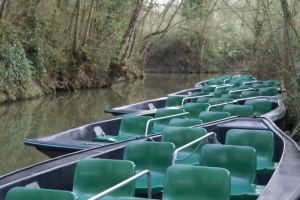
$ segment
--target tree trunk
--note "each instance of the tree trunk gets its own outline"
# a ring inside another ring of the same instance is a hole
[[[8,1],[9,0],[3,0],[1,8],[0,19],[4,19],[5,15],[6,8]]]
[[[121,62],[124,58],[125,57],[127,52],[122,52],[123,49],[129,49],[125,47],[129,44],[128,43],[134,32],[135,27],[138,17],[138,16],[143,4],[143,0],[136,0],[136,3],[134,11],[131,17],[131,19],[127,29],[124,35],[121,43],[119,47],[119,49],[117,49],[118,60]]]
[[[79,22],[80,14],[81,4],[81,0],[78,0],[77,3],[77,7],[76,11],[77,9],[76,21],[74,29],[75,29],[74,32],[74,50],[76,51],[78,50],[78,46],[79,32]]]
[[[92,0],[92,3],[90,11],[88,20],[86,30],[82,44],[83,47],[86,43],[89,33],[91,22],[93,12],[95,1],[96,0]]]

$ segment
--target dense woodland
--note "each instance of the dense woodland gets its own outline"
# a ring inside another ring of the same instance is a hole
[[[285,100],[288,107],[288,126],[294,137],[298,135],[299,110],[298,105],[300,50],[300,12],[300,2],[296,0],[127,0],[20,0],[16,1],[2,0],[0,10],[0,101],[8,101],[25,98],[29,98],[62,90],[75,90],[81,88],[98,88],[110,86],[116,81],[127,80],[144,76],[144,72],[164,72],[211,73],[238,71],[245,71],[252,74],[259,79],[277,79],[283,82],[287,90]]]

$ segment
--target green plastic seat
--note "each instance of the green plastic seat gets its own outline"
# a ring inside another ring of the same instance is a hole
[[[232,94],[241,95],[242,92],[246,90],[245,89],[243,90],[238,87],[233,87],[235,88],[231,88],[233,89],[229,91],[229,94]]]
[[[223,112],[229,112],[230,114],[230,116],[239,116],[248,117],[252,115],[253,114],[253,110],[252,106],[248,105],[236,105],[228,104],[223,107]]]
[[[216,78],[219,79],[223,79],[221,80],[231,79],[232,77],[232,75],[224,75]]]
[[[204,111],[200,113],[199,118],[203,123],[214,122],[212,121],[220,120],[225,118],[230,117],[230,113],[228,112],[222,112],[208,111]]]
[[[242,91],[241,94],[242,98],[246,98],[253,97],[261,96],[261,92],[259,91]]]
[[[175,149],[175,144],[168,142],[157,142],[137,141],[133,141],[126,144],[124,151],[123,158],[125,160],[129,160],[135,163],[136,167],[136,174],[146,169],[150,171],[151,177],[152,193],[160,193],[162,189],[166,171],[168,167],[172,164],[173,153]],[[138,194],[147,194],[147,176],[142,176],[135,181],[135,192]],[[128,195],[122,195],[125,196],[130,196]]]
[[[195,103],[208,103],[208,102],[211,97],[201,97],[197,99]],[[192,102],[191,101],[191,103],[192,103]]]
[[[7,194],[5,198],[5,200],[55,200],[75,200],[77,199],[75,194],[69,191],[58,190],[44,189],[39,188],[21,187],[15,187],[11,189],[10,189]]]
[[[230,92],[227,90],[218,90],[220,89],[214,91],[214,97],[216,98],[220,98],[223,94],[227,94]]]
[[[170,142],[174,144],[176,148],[177,149],[203,136],[207,133],[207,130],[203,128],[199,128],[177,127],[173,127],[169,126],[164,129],[162,133],[161,141],[164,142]],[[190,146],[178,152],[176,162],[176,164],[198,164],[200,155],[201,149],[203,145],[207,144],[207,139],[200,142]]]
[[[237,78],[239,79],[247,81],[250,81],[254,80],[253,76],[251,75],[242,75]]]
[[[210,105],[214,105],[223,103],[227,102],[231,102],[234,100],[230,98],[211,98],[208,102]]]
[[[268,85],[268,87],[270,87],[279,86],[280,84],[278,80],[266,80],[264,81],[263,82],[263,83]]]
[[[230,191],[231,187],[230,180],[230,174],[228,170],[222,168],[206,167],[187,165],[173,165],[168,168],[165,179],[162,200],[220,200],[230,200]]]
[[[226,103],[234,101],[232,100],[234,99],[226,98],[212,98],[207,102],[211,105],[214,105]],[[218,106],[214,106],[209,109],[209,111],[222,111],[224,105],[220,105]]]
[[[171,119],[169,123],[169,126],[185,127],[189,127],[194,126],[201,124],[202,124],[202,121],[198,119],[186,119],[188,118],[183,119],[177,118],[173,118],[175,119]]]
[[[189,112],[190,113],[190,117],[193,119],[199,119],[199,115],[202,111],[206,111],[206,110],[209,106],[209,104],[207,103],[186,103],[183,107],[183,108],[185,112]]]
[[[231,199],[257,199],[262,190],[263,186],[255,186],[256,176],[256,151],[254,148],[246,146],[223,145],[215,144],[206,144],[202,149],[199,161],[200,166],[214,167],[218,167],[227,169],[230,173],[231,179]]]
[[[92,197],[129,178],[135,175],[135,165],[133,162],[124,160],[97,159],[97,158],[86,158],[79,161],[76,165],[74,178],[73,185],[73,191],[77,196],[79,200],[85,200]],[[107,198],[115,198],[119,196],[134,196],[135,194],[134,183],[130,183],[123,187],[112,192],[105,196]]]
[[[251,85],[245,84],[247,85],[241,85],[240,84],[239,89],[247,89],[251,88]]]
[[[206,92],[193,92],[191,96],[192,97],[201,96],[210,95],[210,93]],[[188,101],[192,103],[193,103],[197,102],[197,98],[192,98]],[[210,98],[208,97],[202,97],[205,98]]]
[[[173,95],[169,95],[171,96],[167,96],[165,107],[180,106],[182,105],[182,101],[185,97],[186,96]]]
[[[230,81],[229,79],[229,84],[233,85],[233,87],[238,87],[243,84],[244,80],[240,79],[231,79]]]
[[[272,104],[270,100],[264,99],[253,99],[249,100],[246,100],[244,104],[244,105],[248,105],[252,106],[253,110],[253,114],[263,115],[267,113],[272,111]]]
[[[239,94],[224,94],[220,97],[223,98],[227,98],[236,99],[240,99],[243,97]]]
[[[169,125],[171,119],[176,118],[183,118],[185,117],[181,115],[181,116],[172,117],[164,119],[161,119],[153,122],[153,126],[152,133],[158,133],[162,132],[162,131],[165,127]],[[181,114],[185,111],[183,109],[161,108],[157,109],[157,110],[155,114],[155,118],[165,117],[167,116],[179,114]]]
[[[261,96],[274,96],[278,95],[278,91],[277,88],[271,87],[268,87],[264,88],[259,88],[260,93],[261,91]]]
[[[264,83],[259,82],[256,82],[252,83],[252,88],[263,88],[268,87],[268,85]]]
[[[120,133],[116,136],[106,135],[102,136],[98,136],[94,137],[94,141],[101,142],[117,142],[138,137],[141,137],[145,135],[146,129],[146,125],[148,121],[149,120],[153,118],[149,116],[141,116],[129,114],[122,116],[119,132]],[[149,135],[152,131],[152,122],[148,129],[148,130]]]
[[[225,144],[229,145],[248,146],[252,147],[256,149],[257,155],[257,165],[256,170],[257,174],[272,174],[275,170],[277,165],[278,164],[273,162],[274,146],[274,139],[273,132],[266,130],[256,130],[236,129],[231,129],[227,131],[225,140]]]
[[[224,84],[224,80],[223,79],[215,78],[217,79],[213,79],[209,80],[208,86],[209,85],[220,85]]]
[[[206,85],[208,86],[204,86],[201,88],[201,92],[210,93],[214,92],[217,86],[218,85]]]

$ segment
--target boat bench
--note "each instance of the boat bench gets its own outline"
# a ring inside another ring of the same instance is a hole
[[[208,111],[204,111],[200,113],[199,118],[203,123],[214,122],[212,121],[220,120],[225,118],[230,117],[230,113],[228,112],[224,112]]]
[[[271,112],[272,108],[272,102],[270,100],[264,99],[253,99],[249,100],[251,99],[245,101],[244,105],[248,105],[252,106],[253,110],[253,114],[263,115],[269,112]]]
[[[221,168],[209,167],[186,165],[172,165],[167,169],[163,185],[162,200],[191,200],[202,199],[225,200],[230,200],[230,192],[231,188],[230,181],[230,173],[228,170]],[[118,200],[147,200],[147,199],[136,197],[119,197]]]
[[[278,95],[278,91],[277,88],[273,87],[268,87],[264,88],[259,88],[259,92],[260,91],[262,96],[274,96]]]
[[[178,118],[183,119],[185,114],[183,109],[175,108],[159,108],[161,109],[157,109],[157,110],[154,117],[153,126],[152,133],[161,133],[164,128],[168,126],[169,126],[170,120],[174,118]]]
[[[142,116],[130,114],[127,114],[122,117],[120,126],[119,133],[117,136],[107,135],[101,135],[94,137],[94,141],[99,142],[106,142],[110,143],[117,142],[138,137],[142,137],[146,135],[146,133],[151,133],[152,131],[152,122],[150,126],[148,126],[148,130],[146,131],[147,126],[147,122],[153,117],[147,116]]]
[[[199,119],[188,119],[174,118],[170,120],[169,125],[170,126],[186,127],[196,126],[197,125],[202,124],[202,121]]]
[[[53,199],[60,200],[77,200],[77,199],[76,195],[72,192],[68,191],[57,190],[49,189],[33,188],[29,187],[15,187],[11,189],[10,189],[7,194],[5,198],[5,200],[55,200]]]
[[[179,127],[175,127],[169,126],[164,129],[162,133],[161,140],[163,142],[170,142],[174,144],[176,148],[177,149],[203,136],[207,133],[207,130],[203,128],[199,128]],[[207,140],[203,140],[182,150],[183,151],[179,151],[177,155],[176,164],[198,164],[200,155],[201,149],[203,145],[207,144]]]
[[[136,167],[136,174],[144,170],[149,170],[151,174],[151,189],[153,194],[158,193],[162,191],[166,171],[168,167],[172,165],[172,161],[173,155],[175,148],[175,144],[168,142],[160,142],[138,141],[132,141],[127,143],[125,147],[123,156],[123,160],[128,160],[134,162]],[[147,180],[147,176],[142,176],[135,181],[135,190],[136,194],[148,194]]]
[[[252,115],[253,114],[253,110],[252,106],[248,105],[236,105],[228,104],[223,107],[223,112],[227,112],[230,113],[230,116],[241,116],[248,117]]]
[[[261,96],[261,92],[259,91],[242,91],[241,94],[242,98],[256,97]]]
[[[191,97],[202,96],[206,96],[211,94],[208,92],[193,92],[191,96]],[[201,98],[196,99],[198,98],[191,98],[189,102],[194,103],[195,103],[199,100],[197,99],[204,99],[205,98],[206,99],[211,97],[199,97]]]
[[[256,178],[256,151],[254,148],[247,146],[221,145],[217,144],[208,144],[203,146],[200,157],[199,162],[200,166],[214,167],[218,167],[227,169],[230,173],[231,179],[231,199],[237,200],[238,199],[257,199],[260,194],[265,187],[265,186],[255,184]]]
[[[231,129],[227,131],[225,139],[225,144],[229,145],[248,146],[252,147],[256,149],[257,157],[257,166],[256,170],[257,174],[273,174],[278,164],[278,163],[273,162],[274,148],[274,139],[273,132],[266,130],[257,130],[237,129]]]
[[[183,107],[183,108],[185,112],[189,112],[190,114],[191,119],[199,119],[199,114],[204,111],[208,108],[210,104],[206,103],[186,103]]]
[[[182,104],[182,100],[187,96],[179,95],[171,95],[167,96],[165,107],[181,106]]]

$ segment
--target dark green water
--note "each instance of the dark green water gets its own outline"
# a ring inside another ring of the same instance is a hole
[[[92,90],[83,90],[75,92],[65,93],[61,93],[31,100],[8,103],[0,105],[0,176],[15,170],[49,159],[48,157],[38,151],[33,147],[28,147],[23,144],[24,139],[53,134],[89,123],[112,117],[112,115],[104,113],[104,109],[120,106],[165,96],[166,94],[189,88],[193,88],[196,82],[219,76],[218,75],[200,74],[149,74],[147,79],[116,85],[111,88]]]

